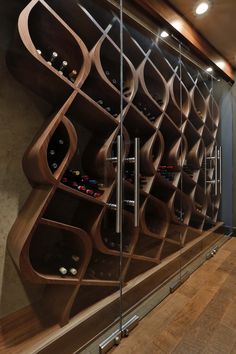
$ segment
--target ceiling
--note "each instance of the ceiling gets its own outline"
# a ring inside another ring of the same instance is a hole
[[[199,1],[195,0],[169,0],[169,3],[179,11],[188,21],[192,23],[196,30],[208,40],[236,69],[236,0],[213,0],[209,1],[211,5],[210,9],[204,14],[198,17],[194,12],[194,10]]]

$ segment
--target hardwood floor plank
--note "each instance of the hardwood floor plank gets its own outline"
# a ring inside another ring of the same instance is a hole
[[[137,329],[133,330],[128,338],[123,341],[121,345],[111,352],[115,354],[147,354],[145,353],[166,354],[236,354],[236,240],[234,237],[220,249],[216,256],[207,262],[194,273],[190,277],[177,291],[167,298],[139,323]]]
[[[173,353],[177,354],[185,352],[188,353],[202,353],[205,349],[210,339],[218,324],[221,320],[229,303],[231,302],[231,298],[229,293],[224,289],[219,289],[214,296],[205,309],[196,321],[188,328],[187,332],[183,333],[183,338],[176,348]]]
[[[209,339],[208,344],[202,354],[217,354],[230,353],[236,341],[236,331],[227,327],[220,323],[219,323],[216,328],[212,335],[210,341]]]

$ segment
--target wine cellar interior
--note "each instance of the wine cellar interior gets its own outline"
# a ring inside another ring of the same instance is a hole
[[[10,232],[8,240],[9,251],[23,278],[32,283],[46,284],[42,303],[52,322],[64,326],[91,306],[120,291],[120,287],[129,286],[133,280],[178,255],[184,258],[158,280],[160,284],[198,254],[197,241],[207,239],[206,244],[216,241],[209,235],[223,225],[220,214],[222,179],[222,153],[218,136],[221,118],[217,94],[217,79],[201,67],[201,60],[192,54],[174,37],[167,40],[157,36],[125,14],[123,25],[120,21],[118,7],[107,1],[95,2],[91,1],[31,0],[20,14],[16,34],[7,55],[7,65],[13,76],[27,88],[47,101],[52,106],[52,112],[30,144],[23,158],[23,171],[32,187],[32,192],[20,212]],[[121,153],[122,171],[122,232],[120,237],[116,229],[119,152]],[[136,188],[138,188],[138,225],[135,224],[136,215],[134,201]],[[123,54],[121,50],[120,36],[121,26],[123,33]],[[123,65],[123,83],[120,74],[121,61]],[[184,255],[188,248],[190,255]],[[132,306],[127,304],[126,311]]]

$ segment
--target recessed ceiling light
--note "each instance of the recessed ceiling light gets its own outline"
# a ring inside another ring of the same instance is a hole
[[[182,27],[182,22],[178,20],[176,20],[170,23],[176,30],[181,31]]]
[[[199,3],[195,10],[195,11],[197,15],[200,15],[206,12],[209,8],[209,3],[207,2],[203,2]]]
[[[161,37],[165,38],[169,36],[169,35],[166,31],[162,31],[161,33]]]
[[[209,67],[205,70],[208,72],[212,72],[213,71],[212,67]]]
[[[216,62],[216,64],[220,69],[224,69],[225,65],[225,62],[223,61],[220,61]]]

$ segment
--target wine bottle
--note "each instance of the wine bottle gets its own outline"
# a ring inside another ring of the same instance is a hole
[[[62,183],[64,183],[75,189],[76,189],[81,192],[85,193],[96,198],[99,198],[104,192],[105,191],[99,189],[98,183],[97,180],[91,178],[87,175],[80,175],[80,171],[78,170],[71,170],[71,169],[66,171],[62,179]]]
[[[39,49],[37,49],[37,53],[41,56],[42,55],[42,51]]]
[[[77,255],[73,254],[71,257],[74,262],[79,263],[80,259],[81,258]]]
[[[67,61],[63,61],[61,64],[61,65],[58,72],[59,72],[60,75],[64,75],[64,71],[68,65],[68,62]]]
[[[54,169],[57,169],[58,166],[57,163],[52,163],[51,167]]]
[[[55,61],[56,60],[58,56],[57,52],[53,52],[49,60],[50,61],[47,61],[48,64],[52,66]]]
[[[78,269],[72,268],[69,269],[70,274],[74,276],[77,275],[78,271],[76,270]]]
[[[148,119],[152,122],[156,120],[156,118],[157,117],[153,116]]]
[[[62,266],[58,269],[59,271],[59,273],[63,276],[67,274],[68,272],[66,268]]]
[[[76,79],[78,74],[76,70],[72,70],[69,74],[68,76],[71,82],[74,83]]]
[[[49,149],[49,154],[53,156],[54,154],[55,156],[55,150],[51,149],[50,151]]]

